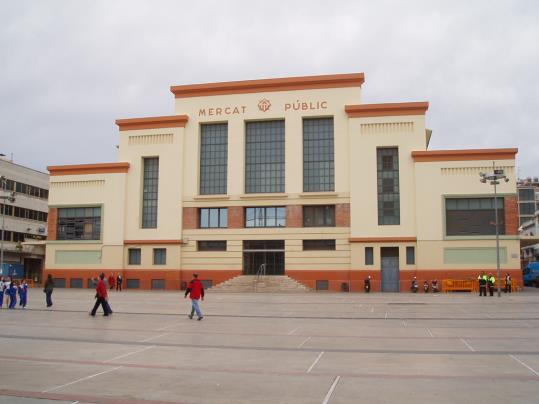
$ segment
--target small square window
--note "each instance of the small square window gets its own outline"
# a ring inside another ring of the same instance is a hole
[[[128,264],[131,265],[140,265],[141,263],[141,249],[138,249],[132,248],[128,250]]]
[[[140,280],[138,279],[127,279],[126,284],[126,288],[129,289],[139,289],[140,285]]]
[[[316,290],[329,290],[329,281],[327,280],[316,280]]]

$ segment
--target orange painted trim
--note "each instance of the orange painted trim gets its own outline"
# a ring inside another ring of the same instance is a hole
[[[118,163],[104,163],[92,164],[72,165],[52,166],[48,166],[47,168],[51,176],[74,175],[92,174],[109,173],[127,173],[130,165],[126,162],[122,162]]]
[[[183,244],[183,240],[124,240],[124,245],[160,245],[164,244],[169,245],[178,245]]]
[[[500,148],[498,149],[479,149],[457,150],[446,150],[424,151],[412,151],[411,155],[415,162],[455,161],[482,160],[513,160],[518,152],[518,148]]]
[[[161,128],[184,127],[188,121],[188,115],[174,115],[172,116],[149,117],[141,118],[119,119],[114,122],[118,125],[120,131],[147,129]]]
[[[349,243],[386,243],[407,242],[417,242],[417,237],[357,237],[355,238],[349,238]]]
[[[364,83],[364,73],[353,73],[349,74],[324,75],[296,77],[253,80],[211,83],[188,85],[171,86],[170,90],[175,96],[175,98],[182,98],[219,95],[251,93],[283,91],[332,88],[359,87]]]
[[[345,111],[350,118],[365,117],[390,116],[411,115],[425,115],[426,111],[428,110],[429,104],[428,102],[408,102],[406,103],[393,103],[371,104],[349,105],[345,105]]]

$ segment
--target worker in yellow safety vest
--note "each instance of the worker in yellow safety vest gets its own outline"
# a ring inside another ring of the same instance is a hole
[[[496,281],[495,277],[490,273],[488,277],[488,283],[487,283],[490,296],[493,296],[494,290],[495,281]]]

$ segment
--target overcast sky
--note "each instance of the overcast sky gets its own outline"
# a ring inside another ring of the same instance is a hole
[[[426,125],[434,131],[429,150],[446,149],[518,147],[519,177],[539,176],[539,1],[454,1],[337,1],[281,1],[277,0],[251,1],[103,1],[1,0],[0,5],[0,153],[14,156],[14,162],[42,171],[49,165],[106,162],[116,161],[117,128],[114,119],[174,114],[174,99],[169,90],[170,85],[308,75],[364,72],[363,103],[418,101],[430,101]]]

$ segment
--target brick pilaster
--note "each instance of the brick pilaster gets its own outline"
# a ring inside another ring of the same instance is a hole
[[[228,228],[244,228],[244,208],[240,206],[232,206],[228,207]]]
[[[47,238],[49,240],[56,240],[57,238],[57,227],[58,213],[58,209],[56,208],[49,208],[48,216],[48,220],[47,227],[48,227]]]
[[[350,204],[336,204],[335,207],[336,223],[336,227],[350,227]]]
[[[286,208],[286,227],[303,227],[303,207],[300,205],[287,205]]]
[[[184,207],[183,210],[183,218],[182,216],[183,225],[182,227],[184,230],[189,229],[194,229],[198,228],[198,208],[194,207]]]
[[[504,196],[505,232],[506,235],[517,235],[518,233],[519,222],[518,203],[516,196]]]

